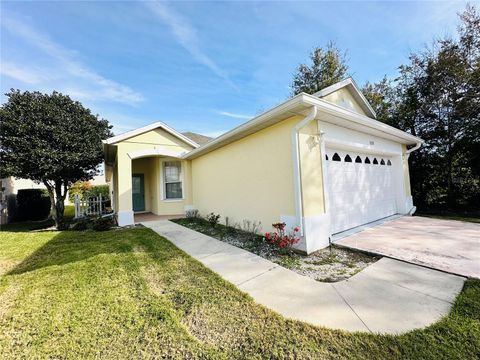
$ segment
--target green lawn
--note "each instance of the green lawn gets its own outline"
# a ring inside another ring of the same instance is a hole
[[[436,210],[438,211],[433,210],[427,211],[429,210],[420,210],[414,215],[417,216],[428,217],[447,220],[454,220],[467,222],[480,223],[480,211],[454,211],[442,210],[444,211]]]
[[[480,217],[476,216],[453,215],[433,214],[419,214],[417,215],[423,217],[427,217],[445,220],[452,220],[468,222],[476,223],[480,223]]]
[[[315,359],[330,358],[381,359],[400,358],[423,359],[471,359],[480,357],[480,281],[469,280],[449,316],[429,328],[399,336],[385,336],[362,333],[351,334],[312,326],[296,321],[288,321],[260,305],[149,229],[137,228],[128,230],[113,230],[106,232],[41,231],[37,232],[0,232],[0,334],[0,352],[2,359],[19,358],[113,358],[210,358],[221,359],[244,358],[252,359],[277,358]]]

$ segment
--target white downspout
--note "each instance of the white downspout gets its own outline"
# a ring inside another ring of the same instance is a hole
[[[300,236],[304,235],[303,213],[302,194],[301,184],[300,163],[299,138],[299,133],[300,129],[316,118],[317,114],[317,110],[316,106],[312,106],[310,111],[308,115],[302,120],[295,125],[292,130],[292,140],[294,180],[295,206],[297,223],[299,227],[300,231]]]
[[[420,142],[417,142],[413,148],[406,150],[405,154],[407,154],[407,158],[409,154],[418,149],[421,147],[423,142],[422,141],[418,141]]]
[[[414,151],[418,149],[422,146],[423,142],[424,141],[420,141],[416,143],[414,147],[405,151],[405,155],[404,155],[407,162],[408,164],[408,161],[410,154]],[[413,215],[416,211],[416,206],[413,206],[408,210],[408,214],[411,215]],[[412,205],[413,205],[413,201],[412,200]],[[410,179],[409,180],[410,182]]]

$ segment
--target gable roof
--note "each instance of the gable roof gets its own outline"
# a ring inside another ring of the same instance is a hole
[[[213,139],[214,138],[210,137],[200,134],[192,132],[183,132],[182,134],[195,142],[200,145],[203,145]]]
[[[198,148],[200,145],[196,142],[160,121],[148,125],[137,129],[136,129],[114,136],[102,141],[106,144],[111,145],[128,139],[132,137],[140,135],[153,130],[160,128],[195,148]]]
[[[358,103],[362,109],[369,117],[376,118],[376,114],[375,112],[359,88],[351,77],[349,77],[337,83],[327,87],[311,95],[322,98],[344,87],[350,90],[351,94]]]

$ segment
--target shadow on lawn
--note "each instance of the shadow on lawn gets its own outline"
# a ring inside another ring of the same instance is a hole
[[[65,231],[59,232],[49,241],[26,258],[12,270],[8,273],[9,275],[20,274],[50,266],[59,265],[63,265],[84,260],[102,254],[119,254],[133,252],[136,245],[141,243],[148,239],[151,235],[147,229],[135,229],[131,230],[113,230],[102,232],[87,231],[83,232],[73,231]]]

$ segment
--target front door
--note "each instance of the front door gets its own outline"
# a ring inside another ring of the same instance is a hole
[[[144,174],[133,174],[132,177],[132,190],[133,210],[134,212],[145,211],[144,187]]]

